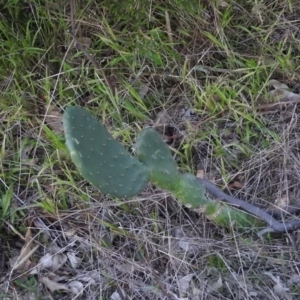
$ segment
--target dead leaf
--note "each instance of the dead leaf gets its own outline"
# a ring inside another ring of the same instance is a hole
[[[30,152],[34,147],[30,145],[25,145],[21,151],[20,158],[21,161],[24,161],[29,159],[29,154]]]
[[[62,115],[55,106],[49,106],[48,110],[46,112],[45,118],[45,122],[49,127],[55,134],[59,134],[63,133]]]
[[[92,42],[91,38],[87,37],[81,37],[79,38],[78,39],[78,40],[81,44],[83,46],[86,48],[89,48],[91,46]]]
[[[70,262],[72,267],[75,269],[77,269],[79,266],[82,260],[82,259],[76,256],[75,253],[71,252],[67,252],[67,256]]]
[[[186,294],[188,287],[189,289],[190,283],[194,275],[193,273],[187,275],[182,277],[182,278],[178,280],[178,287],[180,294],[181,295]]]
[[[48,253],[41,258],[40,258],[38,266],[38,271],[40,271],[44,269],[47,269],[56,270],[60,268],[64,265],[68,258],[67,255],[59,253],[55,254]]]
[[[47,254],[40,258],[38,266],[38,270],[49,269],[52,267],[52,255],[49,253],[47,253]]]
[[[188,120],[192,120],[195,115],[195,113],[193,109],[191,108],[185,108],[187,109],[183,109],[182,117],[181,117],[183,121]]]
[[[27,292],[29,293],[24,294],[22,298],[18,298],[21,300],[36,300],[36,294],[32,292]],[[6,298],[2,299],[5,300],[5,299]],[[9,300],[8,297],[7,300]]]
[[[76,276],[76,280],[80,280],[81,281],[86,282],[90,285],[94,285],[95,284],[103,281],[103,279],[98,271],[94,270],[93,271],[89,271],[79,274]]]
[[[171,120],[171,118],[166,110],[164,110],[160,111],[157,115],[157,117],[155,123],[156,126],[165,126],[169,124],[170,124]]]
[[[288,101],[292,102],[296,100],[297,102],[300,98],[300,97],[298,94],[285,90],[280,89],[276,89],[269,92],[268,96],[272,99],[272,102]]]
[[[195,242],[193,242],[193,239],[186,237],[185,233],[181,228],[177,228],[175,231],[175,234],[176,240],[174,244],[174,247],[178,247],[188,253],[193,253],[199,249],[199,244]]]
[[[291,92],[288,86],[287,85],[276,80],[271,80],[266,84],[274,87],[274,90],[272,90],[265,96],[260,96],[259,99],[265,103],[267,103],[257,106],[257,109],[261,111],[268,111],[273,109],[277,109],[279,107],[295,103],[300,103],[300,95],[295,93]]]
[[[122,299],[118,292],[116,291],[114,292],[113,293],[110,297],[110,300],[122,300]]]
[[[225,8],[229,6],[228,2],[227,2],[220,0],[218,1],[218,5],[223,8]]]
[[[20,255],[12,258],[11,260],[10,258],[10,264],[13,269],[18,270],[22,269],[27,270],[30,268],[31,263],[32,263],[30,259],[29,259],[33,254],[39,247],[39,245],[34,246],[33,244],[34,240],[33,240],[30,228],[28,228],[28,229],[25,236],[25,243],[20,252]]]
[[[242,189],[244,187],[244,183],[243,183],[239,181],[235,181],[229,184],[228,185],[229,188],[240,189]]]
[[[290,287],[294,285],[299,285],[300,283],[300,275],[296,274],[294,275],[290,276],[292,277],[287,281],[287,286]]]
[[[68,280],[69,279],[68,276],[64,275],[61,276],[55,273],[51,272],[49,272],[48,274],[47,272],[47,277],[51,280],[56,282],[60,282],[64,280]]]
[[[202,72],[208,75],[211,73],[209,72],[211,71],[207,70],[206,66],[202,65],[197,65],[195,66],[194,66],[193,70]]]
[[[217,280],[213,279],[209,280],[207,284],[207,291],[205,291],[209,294],[213,292],[217,291],[221,288],[223,287],[223,283],[221,275]]]
[[[0,91],[6,91],[13,81],[14,75],[15,74],[12,74],[10,75],[6,78],[5,79],[0,81]]]
[[[280,279],[280,277],[278,276],[275,277],[271,272],[264,272],[264,274],[268,276],[272,279],[275,284],[273,287],[274,293],[278,296],[283,298],[287,300],[292,300],[292,298],[288,293],[289,290]]]
[[[58,244],[54,243],[48,248],[48,252],[51,254],[57,254],[65,252],[63,251],[65,250],[60,247],[56,245]]]
[[[258,18],[261,24],[263,24],[263,20],[264,21],[262,17],[262,10],[264,7],[262,3],[257,3],[254,5],[253,6],[251,10],[251,15],[257,16],[255,17]]]
[[[83,284],[81,282],[77,281],[74,281],[76,280],[70,282],[69,281],[68,286],[73,293],[77,295],[77,294],[81,294],[84,288]]]
[[[179,240],[178,245],[180,248],[187,252],[190,250],[190,243],[185,239],[183,238]]]
[[[269,85],[270,87],[270,85],[274,87],[275,90],[289,90],[289,87],[284,83],[282,83],[276,80],[272,79],[268,81],[267,85]]]
[[[69,238],[74,236],[76,232],[76,229],[74,228],[68,228],[68,229],[64,231],[64,235]]]
[[[70,291],[70,290],[65,284],[61,284],[49,279],[48,277],[41,277],[40,280],[41,284],[42,283],[52,292],[59,290],[61,290]]]
[[[204,170],[197,170],[196,178],[197,177],[203,179],[205,179]]]
[[[34,166],[36,167],[38,160],[37,158],[30,158],[30,153],[34,148],[34,146],[32,145],[25,145],[21,151],[20,160],[21,160],[23,165],[30,166]]]
[[[68,258],[67,255],[59,253],[60,254],[57,254],[53,255],[53,257],[52,270],[56,270],[62,267],[66,262]]]
[[[215,184],[216,180],[216,174],[219,172],[212,171],[206,172],[202,169],[198,169],[196,175],[196,177],[210,181],[210,182]]]
[[[148,93],[150,84],[146,84],[142,85],[139,89],[139,95],[141,99],[144,99],[147,94]]]
[[[276,199],[274,203],[277,208],[282,209],[286,209],[290,204],[290,200],[288,195],[282,195],[280,198]]]

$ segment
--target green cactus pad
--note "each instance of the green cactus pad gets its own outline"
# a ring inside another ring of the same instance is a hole
[[[225,204],[221,202],[212,201],[207,205],[205,214],[207,218],[211,220],[215,223],[221,226],[227,227],[244,228],[250,228],[259,224],[259,220],[255,217],[251,215],[246,212],[232,207]]]
[[[237,228],[241,228],[250,227],[258,220],[251,215],[245,212],[231,207],[224,203],[210,199],[206,192],[205,188],[199,183],[194,175],[190,174],[184,174],[181,176],[179,188],[175,195],[183,204],[194,210],[199,213],[203,214],[215,223],[219,225],[227,227],[231,225]]]
[[[182,174],[180,177],[179,186],[177,191],[175,194],[176,197],[182,201],[182,203],[192,208],[196,208],[200,206],[205,205],[210,202],[205,194],[205,188],[201,185],[199,183],[194,175],[190,174],[186,173],[188,174]]]
[[[103,125],[90,113],[80,107],[68,107],[64,113],[63,120],[67,147],[71,155],[72,160],[76,166],[81,175],[95,187],[100,189],[102,193],[109,194],[114,197],[130,197],[136,195],[143,190],[149,180],[149,170],[135,158],[129,154],[125,148],[120,143],[116,141]]]
[[[150,179],[152,183],[156,184],[162,188],[171,191],[175,192],[177,190],[180,176],[179,170],[178,172],[177,168],[177,164],[173,158],[170,150],[166,143],[162,139],[159,133],[154,130],[154,129],[148,128],[144,129],[138,134],[135,146],[135,149],[139,160],[147,166],[150,171]]]

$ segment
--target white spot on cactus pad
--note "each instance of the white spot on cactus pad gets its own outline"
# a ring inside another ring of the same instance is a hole
[[[81,144],[80,143],[75,137],[74,140],[77,144]]]

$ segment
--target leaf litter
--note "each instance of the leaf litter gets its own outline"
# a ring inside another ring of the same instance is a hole
[[[28,273],[29,276],[38,276],[40,282],[51,292],[62,291],[79,296],[88,286],[97,286],[102,280],[100,274],[96,270],[92,271],[87,270],[81,266],[84,252],[76,253],[72,248],[74,241],[70,240],[69,247],[71,247],[69,250],[67,245],[63,248],[54,243],[48,248],[43,256],[35,263],[37,254],[39,253],[40,244],[35,241],[37,236],[32,237],[32,229],[28,227],[25,237],[23,238],[24,244],[19,254],[10,259],[11,275],[13,279],[13,274],[23,274]]]

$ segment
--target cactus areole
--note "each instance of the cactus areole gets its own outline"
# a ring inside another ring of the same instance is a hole
[[[102,193],[108,194],[114,197],[132,197],[142,191],[146,185],[149,179],[149,172],[147,168],[134,157],[130,155],[126,149],[118,142],[113,137],[101,123],[87,111],[80,107],[77,106],[73,107],[68,107],[65,111],[63,118],[63,122],[66,140],[66,144],[71,156],[73,162],[76,166],[80,174],[95,187],[99,189]]]

